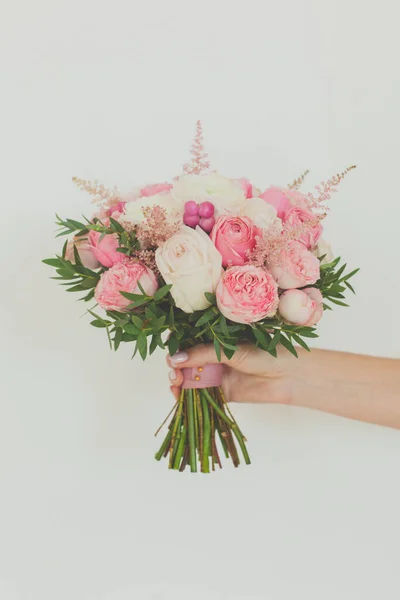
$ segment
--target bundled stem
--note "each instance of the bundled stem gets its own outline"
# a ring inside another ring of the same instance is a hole
[[[169,456],[169,468],[182,471],[189,465],[190,471],[196,473],[198,469],[204,473],[209,473],[211,460],[211,469],[215,471],[215,465],[222,467],[217,444],[217,436],[226,458],[230,457],[235,467],[239,466],[240,460],[236,445],[236,441],[246,464],[250,464],[250,458],[246,446],[246,440],[227,405],[221,388],[205,388],[196,390],[191,389],[183,390],[173,413],[165,439],[155,457],[157,460]]]

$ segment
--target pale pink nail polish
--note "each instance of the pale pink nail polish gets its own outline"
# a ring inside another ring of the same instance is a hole
[[[171,357],[171,364],[174,366],[181,364],[187,361],[188,359],[188,354],[185,352],[179,352],[172,356]]]
[[[176,379],[176,370],[174,369],[169,371],[169,378],[171,381],[175,381]]]

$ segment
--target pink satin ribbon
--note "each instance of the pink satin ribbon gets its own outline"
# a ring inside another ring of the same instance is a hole
[[[219,364],[207,364],[202,367],[190,368],[183,368],[182,371],[184,379],[182,386],[183,389],[197,389],[209,387],[217,387],[221,385],[223,373],[223,365]]]

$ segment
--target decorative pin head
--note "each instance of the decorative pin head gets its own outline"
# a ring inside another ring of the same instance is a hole
[[[208,160],[208,155],[204,150],[202,125],[199,119],[196,124],[196,132],[194,140],[190,150],[192,157],[191,162],[184,164],[183,169],[184,173],[189,174],[198,174],[198,175],[206,173],[210,169],[210,164]]]

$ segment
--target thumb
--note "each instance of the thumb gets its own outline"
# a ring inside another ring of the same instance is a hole
[[[190,368],[202,366],[206,364],[224,364],[243,372],[248,372],[251,370],[246,360],[253,351],[253,347],[249,344],[242,344],[238,346],[237,350],[231,359],[228,359],[222,351],[221,354],[221,361],[218,360],[213,344],[200,344],[185,351],[178,352],[177,354],[168,357],[168,363],[173,368]]]

